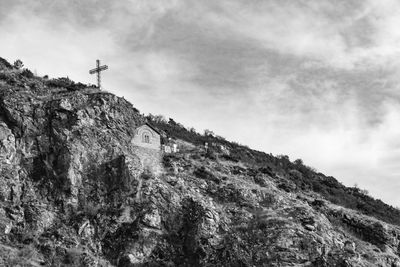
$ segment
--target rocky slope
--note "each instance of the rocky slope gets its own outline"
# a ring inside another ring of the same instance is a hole
[[[191,148],[178,153],[164,156],[162,173],[151,174],[142,167],[131,142],[135,128],[146,120],[131,104],[122,98],[74,83],[67,79],[51,80],[35,77],[27,71],[15,69],[4,60],[0,60],[0,266],[400,266],[399,253],[400,227],[332,203],[326,195],[302,187],[288,178],[301,176],[297,170],[282,171],[282,162],[274,158],[275,167],[233,158],[217,149],[206,153],[203,147],[195,143]],[[249,150],[250,158],[257,154]]]

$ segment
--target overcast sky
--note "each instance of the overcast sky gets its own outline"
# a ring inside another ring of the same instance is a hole
[[[268,153],[289,155],[292,160],[302,158],[305,163],[328,175],[334,176],[345,185],[352,186],[356,183],[376,197],[396,206],[400,206],[400,88],[400,2],[393,0],[296,0],[117,0],[0,0],[0,56],[12,62],[19,57],[27,67],[41,75],[47,74],[53,77],[68,76],[76,81],[95,83],[95,77],[88,74],[88,70],[94,67],[97,57],[110,67],[103,75],[105,89],[129,100],[143,113],[162,114],[201,131],[207,128],[222,136]]]

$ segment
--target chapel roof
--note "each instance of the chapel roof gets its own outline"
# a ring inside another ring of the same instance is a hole
[[[144,124],[140,126],[146,125],[154,131],[160,135],[161,135],[161,132],[156,128],[149,123],[147,122]]]

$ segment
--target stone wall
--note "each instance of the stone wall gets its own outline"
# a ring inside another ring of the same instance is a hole
[[[161,151],[150,148],[143,147],[139,146],[134,146],[133,149],[134,154],[138,156],[144,169],[150,170],[153,173],[157,175],[161,172]]]

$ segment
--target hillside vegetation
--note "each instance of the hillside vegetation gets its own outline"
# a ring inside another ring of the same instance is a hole
[[[279,186],[283,189],[289,192],[304,191],[312,191],[318,193],[326,199],[335,204],[359,211],[363,213],[377,218],[389,223],[400,225],[400,210],[368,195],[367,192],[356,187],[346,187],[333,177],[318,172],[311,167],[305,165],[302,160],[298,159],[293,162],[289,160],[289,156],[277,156],[254,150],[242,145],[228,141],[221,137],[211,135],[199,134],[193,129],[188,129],[176,122],[172,119],[166,120],[161,116],[154,116],[150,115],[146,117],[152,124],[166,132],[168,136],[202,146],[206,143],[212,144],[213,143],[227,147],[231,152],[229,156],[224,155],[223,158],[235,162],[243,162],[252,167],[249,175],[256,175],[257,173],[276,174],[285,179]]]

